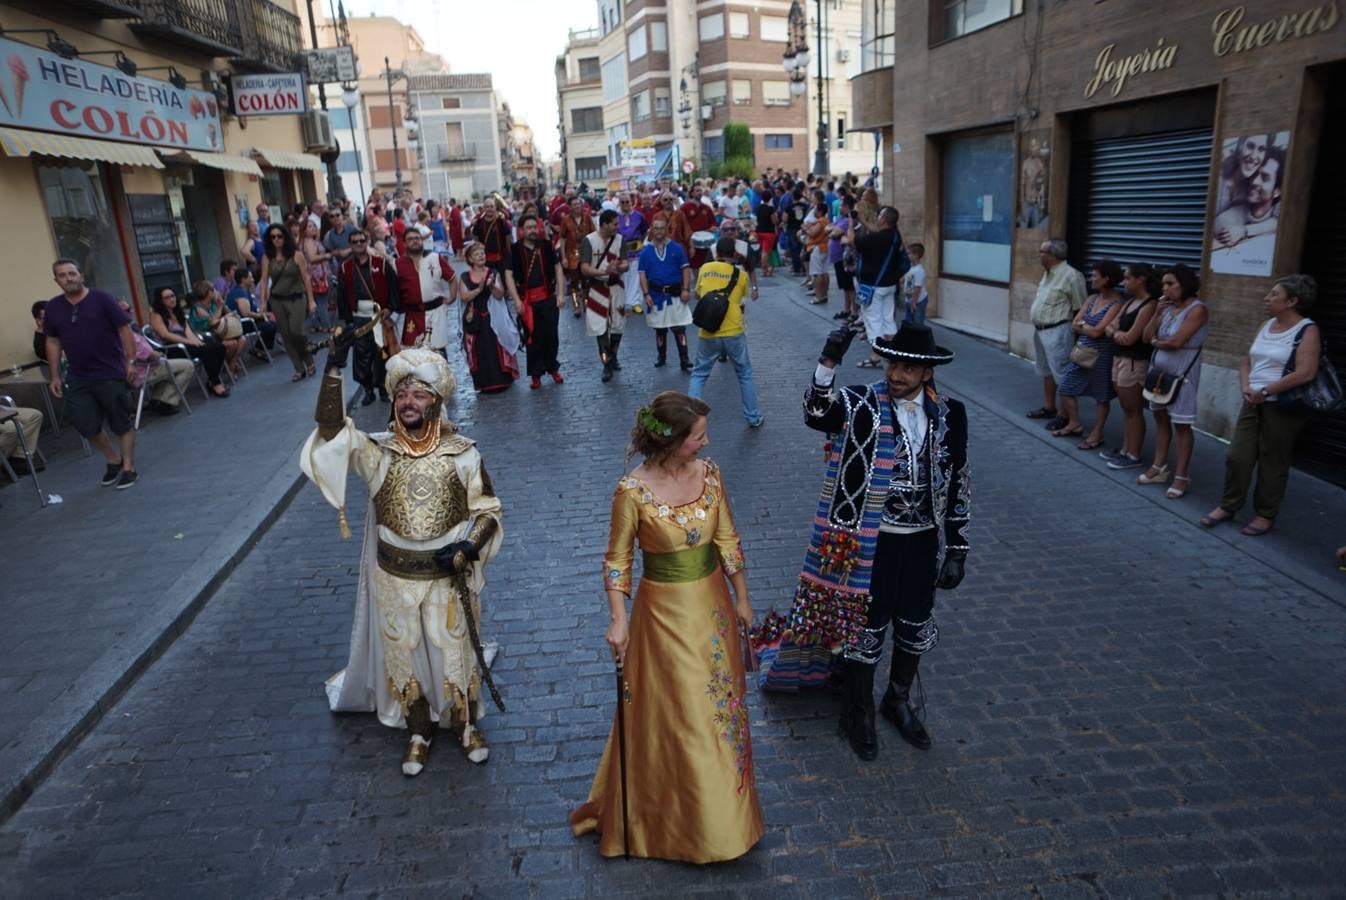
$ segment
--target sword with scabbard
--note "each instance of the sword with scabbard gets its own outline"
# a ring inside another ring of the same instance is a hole
[[[371,333],[380,323],[384,314],[383,309],[378,309],[370,321],[354,328],[349,334],[340,325],[334,330],[331,336],[320,341],[307,343],[307,353],[312,354],[321,349],[332,347],[340,339],[352,341]]]

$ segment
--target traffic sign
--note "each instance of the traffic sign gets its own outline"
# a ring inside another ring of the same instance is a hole
[[[689,158],[684,160],[681,167],[683,173],[689,175],[696,171],[696,164],[694,159]]]

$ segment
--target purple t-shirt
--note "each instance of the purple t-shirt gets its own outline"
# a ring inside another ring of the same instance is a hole
[[[70,376],[87,380],[125,380],[127,365],[119,332],[120,327],[131,322],[114,296],[100,290],[90,289],[84,298],[76,304],[72,304],[61,294],[49,301],[44,322],[44,331],[47,336],[58,338],[68,362]]]
[[[829,238],[829,262],[835,264],[842,261],[844,254],[844,247],[840,238]],[[850,231],[850,220],[844,216],[833,221],[831,225],[842,230],[843,234]]]

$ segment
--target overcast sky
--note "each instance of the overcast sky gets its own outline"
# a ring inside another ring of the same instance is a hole
[[[537,148],[544,160],[556,156],[559,149],[554,61],[564,50],[569,29],[589,28],[597,24],[596,0],[346,0],[348,15],[376,14],[394,17],[416,28],[429,51],[443,55],[454,73],[489,72],[498,96],[509,103],[515,118],[523,118],[532,127]]]

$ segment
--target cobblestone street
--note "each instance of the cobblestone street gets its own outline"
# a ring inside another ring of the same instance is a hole
[[[1175,504],[1057,443],[1021,416],[1039,390],[1030,366],[995,349],[938,329],[939,340],[960,353],[938,381],[968,404],[974,484],[968,578],[936,601],[942,641],[922,665],[933,749],[915,752],[881,719],[879,760],[861,764],[837,734],[835,697],[751,694],[753,748],[768,834],[745,858],[711,866],[600,859],[594,838],[572,838],[566,814],[585,797],[611,721],[613,693],[600,569],[610,494],[620,474],[633,411],[658,390],[687,384],[676,365],[654,369],[653,334],[633,320],[622,348],[623,372],[603,386],[591,338],[567,315],[562,322],[564,384],[530,391],[525,379],[501,396],[475,398],[461,363],[454,417],[479,446],[505,508],[505,548],[487,570],[483,635],[502,645],[494,670],[508,709],[482,722],[493,756],[478,768],[441,740],[419,779],[400,775],[401,737],[367,716],[333,716],[322,683],[346,662],[359,542],[339,540],[336,512],[307,484],[196,617],[0,828],[0,896],[288,897],[321,895],[557,898],[599,896],[815,897],[976,896],[1039,897],[1340,896],[1346,881],[1346,580],[1324,562],[1346,533],[1341,492],[1296,474],[1287,503],[1309,535],[1282,553],[1198,528],[1222,472],[1198,468],[1199,494]],[[732,370],[719,366],[710,378],[711,457],[720,463],[744,544],[755,611],[788,607],[821,482],[821,437],[802,426],[799,403],[839,297],[821,313],[806,305],[797,280],[777,274],[748,313],[748,335],[766,426],[745,426]],[[364,490],[352,489],[351,528],[361,533]],[[356,414],[371,431],[388,407],[376,404]],[[1222,447],[1203,437],[1203,459],[1221,459]],[[844,365],[857,383],[858,346]]]

